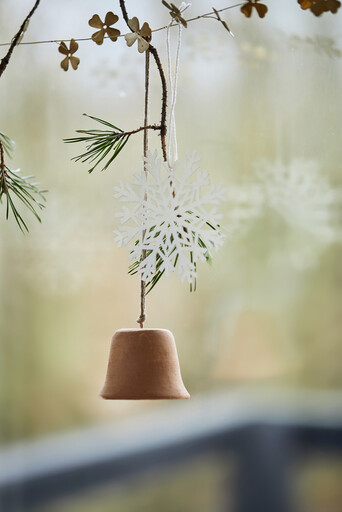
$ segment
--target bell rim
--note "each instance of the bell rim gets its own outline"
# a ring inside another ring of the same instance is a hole
[[[164,396],[146,397],[135,397],[113,396],[105,396],[100,393],[99,392],[99,397],[105,400],[126,400],[124,401],[130,400],[134,401],[151,400],[155,401],[156,400],[175,400],[184,399],[186,400],[191,398],[191,396],[188,392],[187,395]]]
[[[120,328],[115,331],[115,333],[122,332],[157,332],[155,331],[161,332],[172,333],[169,329],[161,328]]]

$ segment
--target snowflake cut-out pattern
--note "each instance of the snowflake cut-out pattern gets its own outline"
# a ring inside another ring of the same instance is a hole
[[[115,188],[115,197],[125,204],[118,216],[121,222],[119,229],[115,231],[115,240],[120,246],[129,246],[131,259],[140,262],[138,272],[143,280],[150,282],[157,270],[167,276],[176,269],[182,280],[191,283],[196,279],[197,262],[209,260],[211,250],[217,250],[223,242],[224,235],[220,232],[218,206],[225,198],[225,191],[221,185],[210,185],[209,174],[200,170],[199,161],[195,153],[188,154],[181,168],[178,162],[172,170],[155,154],[149,153],[145,163],[147,172],[136,173],[132,184],[121,184]],[[146,258],[142,261],[143,254],[146,250]]]

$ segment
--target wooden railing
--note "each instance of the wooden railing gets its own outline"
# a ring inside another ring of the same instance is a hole
[[[291,477],[294,464],[305,451],[318,450],[323,452],[342,453],[342,392],[288,392],[284,391],[256,393],[247,390],[207,394],[181,402],[167,402],[145,416],[110,424],[97,426],[27,443],[19,443],[0,450],[0,512],[20,512],[38,510],[42,506],[76,494],[81,494],[106,483],[122,482],[163,467],[171,468],[176,463],[186,462],[202,454],[215,453],[220,457],[226,453],[233,454],[237,461],[236,500],[235,511],[226,506],[226,512],[293,512]]]

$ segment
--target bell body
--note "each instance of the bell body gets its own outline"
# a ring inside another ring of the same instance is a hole
[[[111,344],[107,373],[105,383],[100,395],[103,399],[122,399],[129,400],[152,399],[184,399],[190,397],[184,385],[182,380],[175,341],[171,332],[165,329],[146,329],[121,329],[115,332]]]

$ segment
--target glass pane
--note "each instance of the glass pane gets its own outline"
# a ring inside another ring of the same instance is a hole
[[[342,328],[341,273],[342,180],[341,175],[342,64],[341,27],[342,10],[317,17],[296,2],[267,2],[270,10],[262,20],[255,9],[248,20],[237,6],[220,14],[235,35],[234,39],[216,18],[191,20],[182,34],[176,113],[179,156],[196,149],[202,170],[210,169],[212,183],[221,183],[227,190],[227,200],[222,208],[222,228],[226,237],[225,245],[213,256],[212,264],[199,264],[197,290],[192,294],[176,273],[162,279],[147,297],[147,326],[171,329],[175,337],[185,385],[204,412],[212,399],[224,396],[225,406],[209,413],[218,419],[226,406],[232,422],[247,414],[238,407],[256,399],[255,416],[267,409],[266,421],[296,419],[310,389],[309,411],[323,408],[320,392],[340,391],[342,382],[340,346]],[[87,174],[88,166],[72,160],[83,148],[62,141],[74,136],[77,129],[89,130],[97,127],[84,113],[104,119],[127,131],[143,125],[144,59],[135,46],[128,48],[123,38],[97,45],[91,40],[79,41],[79,70],[61,70],[60,38],[88,39],[95,30],[87,22],[97,12],[103,19],[107,11],[119,12],[119,2],[83,0],[42,2],[26,30],[24,42],[58,41],[17,47],[0,81],[0,131],[15,140],[15,152],[10,165],[25,175],[35,175],[42,188],[49,190],[41,224],[28,212],[29,235],[21,234],[12,215],[7,221],[5,200],[0,206],[0,441],[2,448],[99,424],[121,425],[128,417],[138,428],[151,412],[161,414],[172,405],[156,401],[102,401],[98,395],[104,382],[111,338],[116,329],[138,326],[140,279],[128,275],[129,249],[115,246],[113,232],[118,225],[119,202],[113,198],[113,188],[142,170],[142,133],[135,134],[107,171]],[[147,507],[162,510],[176,495],[178,510],[209,510],[222,500],[217,479],[225,480],[228,469],[204,459],[197,468],[184,467],[144,489],[141,483],[119,490],[104,489],[61,506],[63,510],[106,510],[113,499],[119,510]],[[10,41],[32,6],[33,0],[16,0],[14,10],[11,2],[0,2],[0,43]],[[155,28],[166,26],[171,18],[162,2],[129,0],[128,13]],[[335,512],[336,490],[308,497],[306,490],[318,476],[309,468],[297,498],[303,510]],[[160,123],[161,91],[159,76],[152,61],[150,88],[150,122]],[[153,32],[153,40],[167,72],[166,31]],[[197,0],[186,13],[192,19],[212,9],[205,0]],[[160,136],[150,133],[150,149],[160,151]],[[337,409],[329,408],[325,421],[332,424]],[[177,29],[171,29],[173,56],[177,45]],[[230,2],[216,0],[215,9],[224,9]],[[295,407],[286,416],[289,393]],[[124,35],[127,29],[121,18],[117,25]],[[9,46],[0,46],[1,59]],[[18,510],[25,510],[25,502],[18,502]],[[269,406],[269,392],[275,399]]]

